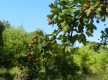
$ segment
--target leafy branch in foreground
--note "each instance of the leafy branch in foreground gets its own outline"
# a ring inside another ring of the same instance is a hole
[[[53,24],[52,25],[56,24],[58,27],[58,29],[61,29],[61,33],[63,33],[59,35],[57,39],[61,40],[62,43],[69,42],[71,43],[69,44],[73,44],[77,41],[84,44],[85,46],[86,42],[86,36],[91,37],[89,36],[93,36],[93,31],[97,29],[96,25],[94,23],[94,19],[96,19],[96,22],[99,23],[99,21],[105,22],[103,21],[105,21],[107,16],[108,16],[108,5],[106,0],[95,0],[97,1],[91,0],[84,0],[83,2],[78,0],[58,0],[60,1],[55,1],[55,2],[50,4],[49,6],[51,9],[51,14],[48,15],[48,19],[54,23],[49,24],[49,25]],[[53,34],[52,35],[53,37]]]

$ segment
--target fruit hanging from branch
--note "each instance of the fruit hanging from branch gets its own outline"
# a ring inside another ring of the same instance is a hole
[[[90,7],[90,5],[89,4],[85,4],[84,8],[85,6],[85,9],[89,9]]]
[[[48,23],[49,25],[53,24],[53,20],[49,20]]]
[[[105,32],[108,36],[108,28],[107,29],[106,27]]]
[[[58,27],[58,31],[59,29],[61,30],[57,36],[59,40],[60,38],[61,40],[61,42],[65,43],[66,41],[70,42],[70,44],[74,44],[77,41],[84,44],[86,43],[86,37],[88,36],[90,36],[88,37],[93,36],[93,31],[97,29],[96,25],[94,23],[94,18],[97,17],[98,17],[98,20],[95,22],[99,23],[100,19],[101,21],[105,21],[107,16],[108,16],[108,5],[106,1],[104,0],[95,0],[97,1],[91,0],[84,0],[84,2],[77,0],[60,0],[59,2],[55,1],[55,2],[50,4],[49,6],[51,9],[51,13],[52,14],[48,15],[49,23],[49,25],[54,24],[56,24]],[[52,32],[56,34],[58,32]],[[55,34],[52,34],[52,38],[54,35]],[[78,39],[81,37],[83,39]],[[77,29],[77,31],[75,30],[73,29]],[[62,31],[62,35],[61,33]],[[60,37],[59,35],[60,33]]]

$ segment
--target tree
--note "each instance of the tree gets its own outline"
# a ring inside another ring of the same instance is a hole
[[[76,50],[74,55],[72,56],[74,56],[74,60],[77,65],[79,65],[80,69],[79,71],[80,79],[78,80],[99,80],[97,79],[101,80],[100,79],[104,80],[102,79],[107,79],[106,77],[108,70],[107,71],[108,60],[107,55],[108,57],[108,47],[99,43],[95,42],[88,42],[86,45],[81,47]]]
[[[93,33],[97,28],[94,23],[95,19],[98,24],[100,20],[101,21],[103,22],[105,21],[107,16],[108,16],[108,1],[106,0],[95,0],[97,1],[91,0],[56,0],[55,2],[50,4],[49,6],[51,9],[51,13],[52,14],[48,15],[48,24],[51,25],[57,25],[58,27],[57,29],[52,32],[52,34],[45,34],[41,31],[36,31],[36,33],[33,37],[29,47],[29,52],[27,53],[28,59],[28,61],[26,66],[28,69],[28,73],[27,71],[28,76],[28,80],[31,80],[36,78],[39,79],[68,79],[72,79],[76,80],[77,78],[77,72],[79,71],[79,67],[75,62],[73,58],[73,54],[75,50],[73,49],[71,45],[75,45],[73,44],[77,41],[80,43],[86,44],[86,36],[93,36]],[[82,62],[81,65],[82,68],[85,73],[89,72],[87,71],[88,67],[86,62]],[[88,56],[82,55],[81,60],[83,61],[88,60]],[[58,45],[57,40],[61,40],[61,44],[59,44]],[[40,75],[42,76],[39,76]]]
[[[38,30],[37,30],[32,38],[32,40],[28,47],[29,47],[29,52],[28,50],[27,55],[28,61],[26,63],[25,67],[27,67],[28,71],[25,73],[28,74],[27,78],[28,80],[39,79],[67,79],[74,78],[72,79],[76,78],[77,72],[79,69],[79,68],[73,60],[73,55],[71,55],[71,53],[67,51],[66,52],[67,53],[63,53],[65,52],[61,47],[62,44],[58,44],[56,40],[51,41],[49,36],[46,34],[42,32],[44,31]]]
[[[98,51],[101,51],[100,44],[96,43],[92,43],[94,44],[98,44],[97,46],[93,45],[92,44],[90,51],[93,52],[89,55],[88,51],[85,49],[89,49],[89,47],[87,48],[83,47],[77,51],[77,49],[75,49],[70,45],[75,45],[73,44],[77,41],[80,43],[87,44],[86,37],[87,36],[93,36],[93,33],[97,28],[93,21],[95,21],[100,24],[100,21],[104,22],[108,16],[108,1],[106,0],[56,0],[55,2],[50,4],[49,6],[51,9],[51,14],[48,15],[48,24],[51,25],[57,25],[58,27],[57,29],[52,32],[52,34],[46,34],[42,31],[41,30],[37,30],[32,37],[31,41],[27,46],[28,41],[30,41],[27,34],[22,28],[17,29],[11,28],[7,28],[3,33],[4,28],[4,24],[0,24],[0,36],[2,33],[2,37],[0,37],[2,43],[4,43],[2,48],[0,49],[3,49],[2,53],[4,53],[4,55],[0,56],[1,62],[0,62],[5,68],[5,64],[7,67],[7,65],[11,67],[21,65],[20,68],[23,65],[24,68],[28,70],[24,72],[27,75],[24,75],[23,79],[26,78],[26,80],[40,79],[44,80],[57,79],[72,80],[70,79],[77,80],[80,71],[83,74],[89,73],[90,67],[95,61],[95,59],[98,53]],[[98,56],[97,58],[100,57],[100,61],[99,63],[102,67],[104,59],[107,64],[106,54],[106,50],[102,50],[105,51],[105,55],[103,52],[101,55],[103,57]],[[108,34],[106,28],[104,33],[104,31],[102,32],[103,36]],[[104,42],[106,42],[106,38],[101,37]],[[61,42],[61,44],[56,43],[59,39]],[[77,58],[79,58],[79,62],[77,65]],[[93,56],[93,59],[89,58]],[[76,53],[80,53],[80,57],[79,54]],[[4,58],[4,57],[8,59],[4,59]],[[102,68],[106,68],[105,66]],[[32,35],[32,32],[31,34],[28,35]],[[0,54],[1,55],[1,51]]]
[[[63,43],[73,44],[77,41],[81,43],[82,42],[85,46],[86,42],[86,36],[93,36],[93,31],[97,29],[96,24],[95,26],[94,21],[95,19],[98,24],[100,20],[101,21],[104,22],[108,16],[108,1],[106,0],[95,0],[97,1],[91,0],[82,0],[84,1],[80,0],[56,0],[55,2],[50,4],[49,6],[51,9],[51,14],[47,16],[50,22],[52,19],[53,23],[52,22],[53,26],[55,23],[58,27],[58,29],[53,32],[51,36],[55,36],[54,39],[62,40],[60,41]],[[58,35],[58,33],[60,33],[61,31],[62,33]]]
[[[0,21],[0,61],[3,61],[2,60],[3,48],[4,44],[3,35],[4,30],[8,27],[10,27],[10,23],[9,25],[8,21]],[[1,64],[1,62],[0,63]],[[0,65],[0,66],[1,66],[1,65]]]
[[[17,28],[17,29],[12,27],[9,27],[5,28],[5,29],[2,34],[3,38],[2,37],[4,44],[2,48],[2,53],[0,53],[1,54],[0,58],[1,56],[0,61],[0,65],[4,67],[9,68],[16,66],[20,66],[18,65],[22,66],[20,65],[25,62],[22,61],[24,61],[26,60],[26,57],[24,60],[24,58],[26,55],[27,47],[28,45],[27,44],[29,43],[30,39],[28,33],[24,31],[25,30],[21,27]]]
[[[101,43],[105,45],[108,45],[108,28],[105,28],[105,30],[101,31],[101,35],[100,40],[101,38]]]
[[[0,21],[0,51],[3,51],[2,50],[3,42],[3,38],[2,34],[6,27],[9,27],[11,25],[7,22],[9,21]],[[3,52],[0,52],[1,53]]]

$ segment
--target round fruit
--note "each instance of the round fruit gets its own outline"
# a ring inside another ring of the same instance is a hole
[[[77,31],[77,29],[74,29],[74,31]]]
[[[86,9],[89,9],[90,7],[89,3],[88,5],[87,3],[85,6]]]
[[[108,34],[108,28],[105,29],[106,34]]]
[[[96,23],[99,23],[99,20],[96,20]]]
[[[48,23],[49,25],[53,24],[53,20],[49,20]]]

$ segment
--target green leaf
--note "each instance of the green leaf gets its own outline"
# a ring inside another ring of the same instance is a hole
[[[41,73],[45,73],[45,67],[42,66],[40,72]]]
[[[77,9],[73,8],[68,8],[70,9],[66,9],[64,12],[64,14],[72,14],[72,12],[73,12]]]
[[[53,4],[52,3],[48,6],[53,9],[54,8],[55,8]]]
[[[65,48],[65,52],[71,52],[72,47],[70,46],[66,46]]]
[[[55,35],[58,31],[59,30],[54,30],[52,34],[53,35]]]
[[[108,8],[106,8],[106,12],[108,13]]]
[[[61,11],[62,13],[62,9],[60,8],[56,8],[50,11],[54,14],[52,15],[58,15]]]
[[[76,34],[73,36],[72,37],[71,43],[74,44],[77,39],[78,41],[78,34]]]
[[[79,32],[83,32],[84,26],[85,25],[79,24],[78,29]]]
[[[65,32],[67,32],[69,28],[69,26],[67,25],[65,26],[64,26],[62,30]]]
[[[57,2],[55,0],[54,5],[54,7],[58,8],[57,7]]]
[[[82,42],[85,46],[86,42],[86,38],[85,33],[84,35],[83,33],[79,35],[79,42]]]
[[[46,16],[50,19],[52,19],[54,16],[54,14],[51,14]]]
[[[60,1],[59,5],[60,4],[62,6],[67,5],[67,2],[65,1]]]
[[[87,18],[82,19],[84,20],[84,22],[88,23],[89,21],[89,19]]]
[[[86,14],[88,17],[91,12],[89,8],[87,11],[86,9]]]
[[[100,3],[98,0],[95,4],[94,6],[93,4],[93,7],[97,7]]]
[[[86,33],[88,37],[92,36],[93,37],[92,33],[89,31],[86,32]]]
[[[61,24],[62,31],[63,30],[64,32],[68,32],[66,31],[70,28],[69,27],[65,21]]]
[[[93,31],[97,29],[97,28],[94,24],[90,23],[86,25],[86,27],[88,32],[93,33]]]
[[[63,39],[63,35],[58,35],[60,36],[56,39],[61,40]]]

